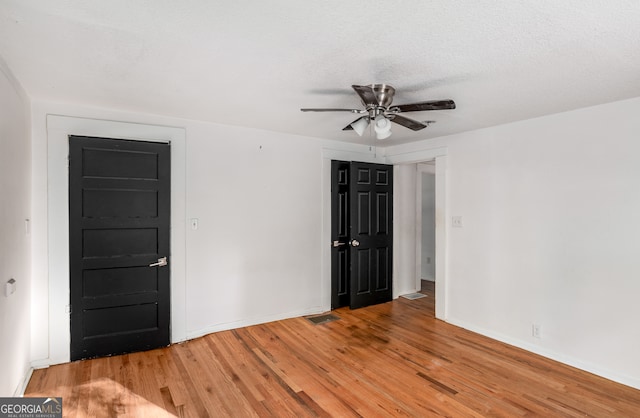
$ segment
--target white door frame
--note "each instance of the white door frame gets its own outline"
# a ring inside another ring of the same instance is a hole
[[[405,164],[417,164],[435,160],[435,166],[436,176],[435,180],[436,230],[436,252],[435,261],[436,265],[435,278],[436,287],[435,314],[436,318],[447,321],[448,315],[447,305],[448,303],[447,266],[447,226],[446,218],[448,220],[446,186],[447,182],[446,178],[447,168],[447,147],[442,147],[414,152],[395,154],[388,152],[386,157],[387,163],[396,165]],[[418,266],[415,260],[413,266]],[[417,249],[413,256],[417,256]],[[418,277],[421,270],[417,270]]]
[[[176,342],[186,340],[186,306],[185,302],[186,286],[186,214],[185,208],[186,198],[186,133],[184,128],[121,122],[67,116],[47,115],[47,149],[48,175],[47,198],[48,300],[49,324],[48,328],[49,356],[43,361],[49,365],[70,362],[69,280],[68,136],[70,135],[89,136],[123,139],[166,142],[171,143],[171,324],[171,341]]]

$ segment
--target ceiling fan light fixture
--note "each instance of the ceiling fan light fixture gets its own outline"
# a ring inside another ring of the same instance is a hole
[[[428,127],[431,121],[421,122],[407,117],[401,114],[411,112],[434,111],[456,108],[455,102],[451,99],[426,101],[392,106],[395,89],[387,84],[372,84],[370,85],[352,85],[353,89],[359,97],[364,107],[363,109],[327,108],[301,108],[302,112],[346,112],[364,115],[341,130],[346,131],[354,130],[359,136],[363,136],[365,130],[372,122],[377,139],[382,140],[391,136],[390,126],[392,122],[414,131],[418,131]]]
[[[388,138],[391,134],[391,123],[383,114],[379,114],[374,121],[374,130],[376,134],[376,138],[380,140]]]
[[[364,133],[369,124],[369,118],[367,117],[363,117],[351,123],[351,126],[356,133],[361,137]]]

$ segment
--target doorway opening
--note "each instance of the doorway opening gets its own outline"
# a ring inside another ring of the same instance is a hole
[[[418,171],[429,171],[432,175],[435,171],[435,186],[430,194],[435,202],[434,216],[435,228],[435,244],[430,262],[433,267],[435,282],[435,317],[446,321],[447,316],[446,307],[447,284],[446,279],[446,240],[447,236],[446,219],[446,170],[447,162],[446,149],[435,149],[418,155],[407,155],[403,154],[387,156],[387,161],[394,163],[397,170],[396,182],[397,234],[394,238],[397,250],[395,255],[397,263],[393,271],[398,273],[394,278],[394,284],[401,286],[399,294],[415,292],[420,291],[423,265],[422,242],[422,174]]]
[[[331,308],[335,309],[347,305],[352,309],[390,301],[392,297],[393,209],[393,166],[381,164],[332,160],[331,168]]]
[[[416,274],[418,279],[416,286],[418,291],[435,295],[436,249],[436,224],[435,220],[436,206],[436,196],[435,192],[436,178],[435,161],[430,161],[423,163],[416,164],[416,258],[417,262]]]
[[[393,268],[393,298],[419,290],[416,273],[421,267],[420,261],[416,254],[416,230],[415,226],[416,200],[416,164],[435,161],[436,180],[435,193],[436,208],[435,212],[436,232],[435,275],[436,298],[435,315],[437,319],[447,320],[447,294],[448,290],[446,261],[447,239],[446,217],[447,213],[446,195],[447,173],[447,149],[442,147],[415,152],[392,152],[385,155],[379,155],[373,152],[367,155],[354,152],[327,150],[323,151],[323,232],[321,241],[322,251],[322,280],[320,289],[323,311],[329,311],[331,307],[331,175],[331,160],[366,161],[376,163],[392,164],[394,168],[394,177]],[[404,226],[408,214],[410,227]],[[406,176],[408,171],[412,172],[410,180]]]

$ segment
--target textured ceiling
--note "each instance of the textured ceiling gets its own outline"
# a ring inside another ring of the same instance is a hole
[[[432,126],[416,133],[397,125],[384,144],[397,144],[495,125],[622,99],[640,96],[640,4],[637,0],[435,1],[312,1],[290,0],[261,1],[163,0],[0,0],[0,54],[32,98],[53,100],[236,125],[344,141],[376,144],[374,136],[367,132],[363,138],[340,129],[355,118],[349,113],[301,113],[300,107],[360,107],[359,99],[349,87],[353,84],[388,83],[397,88],[394,104],[437,99],[455,99],[458,109],[406,114],[418,120],[437,120]]]

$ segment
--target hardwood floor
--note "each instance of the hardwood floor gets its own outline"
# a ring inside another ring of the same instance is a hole
[[[70,363],[35,371],[24,396],[62,396],[65,416],[92,417],[127,416],[140,417],[184,416],[190,417],[311,416],[363,417],[384,416],[426,417],[431,416],[505,416],[553,416],[640,417],[640,391],[621,385],[475,334],[434,319],[433,285],[422,290],[429,296],[415,300],[399,299],[389,303],[356,310],[340,309],[332,312],[341,319],[316,326],[302,317],[213,334],[184,343],[146,352]]]

